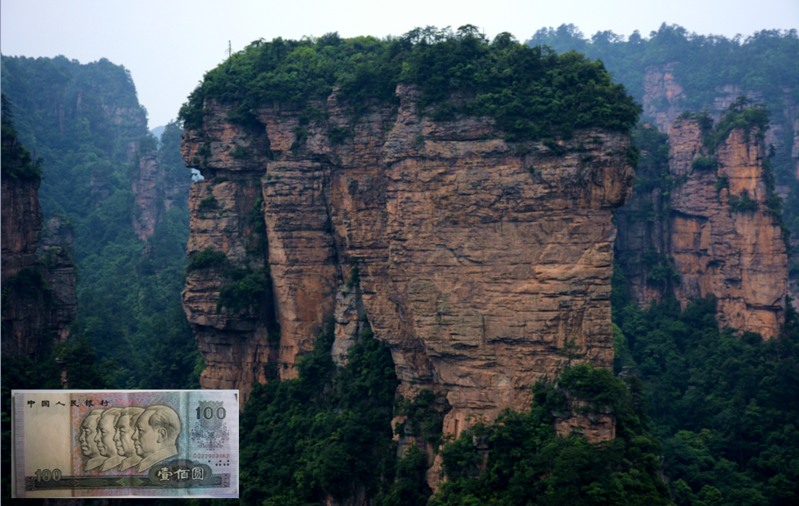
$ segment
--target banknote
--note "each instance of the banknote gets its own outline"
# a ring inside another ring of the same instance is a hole
[[[13,423],[12,496],[20,498],[97,497],[238,497],[239,481],[239,391],[225,390],[123,391],[43,390],[17,390],[12,392],[12,413]]]

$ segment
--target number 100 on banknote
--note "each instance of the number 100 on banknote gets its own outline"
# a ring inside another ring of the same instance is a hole
[[[135,391],[13,390],[13,475],[12,496],[19,498],[93,497],[238,497],[239,473],[239,408],[238,391],[222,390],[185,391]]]

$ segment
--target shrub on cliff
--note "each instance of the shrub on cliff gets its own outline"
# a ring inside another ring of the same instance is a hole
[[[234,311],[238,311],[245,310],[251,307],[256,311],[260,309],[262,301],[271,288],[271,281],[269,275],[269,271],[265,269],[254,272],[246,269],[235,269],[228,274],[232,281],[221,288],[217,306],[218,311],[221,307],[226,307]]]
[[[252,110],[273,103],[289,103],[301,107],[311,100],[324,100],[338,87],[339,97],[357,113],[370,102],[396,104],[395,90],[398,83],[416,84],[422,89],[421,108],[439,118],[451,117],[455,113],[493,117],[511,141],[570,135],[575,128],[599,127],[626,132],[635,124],[641,109],[620,84],[614,84],[602,63],[573,52],[559,55],[545,47],[529,47],[514,40],[510,34],[500,33],[492,43],[472,25],[464,25],[454,32],[449,29],[417,28],[401,36],[382,40],[371,37],[343,39],[332,33],[318,39],[256,41],[207,74],[181,109],[180,116],[188,129],[198,129],[202,123],[202,107],[206,99],[239,104],[238,120],[252,121]],[[467,100],[452,100],[455,95]]]
[[[713,129],[703,129],[703,144],[712,154],[719,145],[726,140],[734,129],[740,129],[744,131],[745,140],[748,141],[751,133],[755,133],[758,138],[763,139],[766,131],[769,127],[770,113],[763,104],[755,104],[745,96],[741,96],[729,106],[727,111]]]
[[[729,207],[731,213],[753,213],[759,210],[758,202],[751,198],[747,190],[742,190],[741,195],[729,195],[728,199]]]
[[[226,266],[229,262],[225,253],[214,250],[214,249],[210,246],[199,252],[192,253],[188,262],[187,271],[192,271],[205,268]]]
[[[691,168],[696,171],[714,171],[718,168],[718,163],[716,159],[711,157],[703,157],[701,156],[694,159],[691,164]]]
[[[670,504],[667,488],[658,475],[660,445],[648,432],[649,423],[642,400],[641,386],[635,378],[628,378],[627,383],[617,378],[608,370],[582,365],[564,371],[555,385],[539,383],[535,388],[535,400],[529,413],[506,411],[491,425],[476,425],[442,450],[443,464],[449,479],[430,503],[436,506],[470,504],[547,505],[620,504]],[[616,417],[617,437],[612,441],[599,445],[591,445],[584,438],[574,435],[559,437],[554,432],[555,413],[568,411],[564,390],[572,397],[587,401],[597,408],[609,407]],[[486,460],[475,441],[485,441],[488,451]]]

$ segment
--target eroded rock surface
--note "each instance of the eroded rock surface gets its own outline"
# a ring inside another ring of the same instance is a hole
[[[310,120],[294,108],[277,105],[252,111],[262,127],[241,126],[226,120],[235,107],[206,102],[203,129],[185,133],[182,153],[188,164],[199,166],[206,180],[193,185],[190,200],[192,215],[189,254],[194,255],[208,248],[225,253],[233,264],[271,270],[274,318],[280,325],[279,343],[268,340],[268,315],[216,309],[220,291],[226,282],[220,269],[210,268],[189,272],[183,303],[208,365],[201,381],[204,388],[231,387],[247,390],[251,381],[265,381],[264,363],[277,360],[279,378],[292,378],[297,357],[310,350],[323,321],[336,311],[336,297],[357,264],[363,311],[377,338],[389,345],[400,381],[399,394],[412,397],[425,387],[445,396],[451,407],[444,420],[445,433],[457,434],[469,426],[472,413],[492,420],[502,408],[529,409],[532,385],[538,380],[555,378],[569,360],[611,367],[610,282],[615,232],[611,213],[629,197],[633,173],[626,160],[629,137],[600,130],[577,131],[572,139],[547,146],[539,142],[507,144],[491,119],[466,117],[440,122],[418,113],[419,90],[411,86],[399,86],[400,107],[373,106],[355,118],[334,94],[324,103],[311,104],[323,113]],[[254,205],[266,224],[267,252],[252,254],[252,242],[261,237],[250,224]],[[344,305],[352,312],[352,301],[339,300],[341,326],[347,326]],[[596,440],[611,438],[613,432],[597,431]]]
[[[685,97],[685,91],[674,77],[676,63],[672,62],[664,65],[646,67],[643,83],[644,87],[643,106],[645,116],[651,118],[661,131],[668,133],[675,119],[683,110],[683,101]]]
[[[718,167],[705,170],[691,166],[695,159],[709,154],[702,152],[702,134],[697,123],[690,119],[677,119],[670,130],[669,172],[675,182],[669,196],[662,196],[659,190],[635,198],[629,207],[618,213],[621,232],[616,247],[634,298],[640,305],[662,297],[662,287],[652,283],[651,271],[642,266],[647,250],[669,261],[681,278],[672,284],[674,293],[684,306],[693,299],[713,294],[717,297],[718,318],[721,325],[759,333],[766,339],[778,335],[784,316],[788,274],[788,261],[786,247],[777,217],[769,213],[768,202],[770,194],[763,166],[765,151],[763,140],[755,131],[733,130],[712,155]],[[649,219],[631,219],[647,199],[653,212]],[[735,209],[730,202],[748,198],[752,201],[749,210]]]
[[[48,222],[48,237],[42,242],[42,213],[38,198],[39,180],[2,177],[2,283],[3,289],[2,312],[2,355],[25,355],[37,361],[46,357],[55,342],[63,342],[68,335],[70,326],[76,317],[77,308],[75,267],[68,250],[71,245],[71,231],[66,231],[57,217]]]

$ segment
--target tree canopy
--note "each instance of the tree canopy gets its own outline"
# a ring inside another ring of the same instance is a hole
[[[640,108],[621,85],[613,82],[601,62],[592,61],[577,53],[558,55],[544,46],[532,48],[518,42],[506,32],[489,41],[470,24],[455,31],[430,27],[414,29],[400,37],[381,39],[371,37],[341,38],[335,32],[316,39],[256,41],[209,72],[181,109],[180,116],[189,130],[201,126],[204,99],[239,104],[239,120],[252,119],[253,111],[266,104],[287,103],[302,106],[313,100],[324,100],[338,87],[339,95],[355,113],[367,103],[396,104],[395,90],[398,83],[417,84],[423,91],[421,107],[428,113],[444,119],[456,113],[494,117],[509,141],[535,139],[557,135],[569,136],[575,128],[600,127],[626,132],[636,123]],[[456,95],[467,99],[458,105],[449,100]]]

